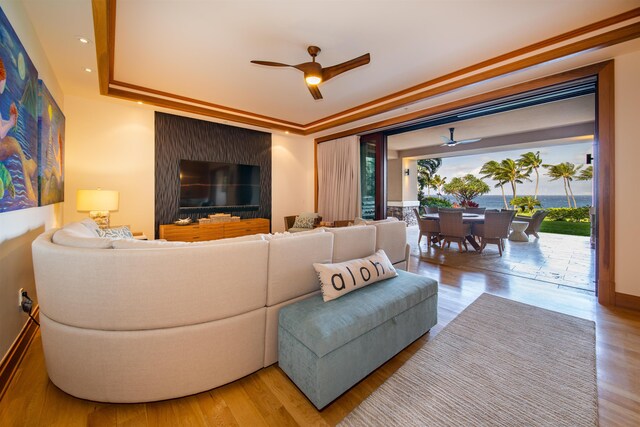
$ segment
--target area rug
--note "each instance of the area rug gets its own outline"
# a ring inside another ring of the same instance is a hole
[[[487,294],[483,294],[440,332],[434,340],[430,341],[340,423],[344,426],[598,426],[597,392],[595,348],[595,326],[594,322],[527,305]]]

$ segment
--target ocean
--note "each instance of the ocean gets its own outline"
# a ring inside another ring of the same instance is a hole
[[[537,199],[541,202],[542,208],[547,208],[568,207],[566,195],[539,195]],[[489,209],[497,209],[504,208],[504,202],[501,195],[483,195],[474,199],[474,202],[478,203],[481,207],[485,207]],[[587,206],[593,206],[592,195],[576,195],[575,199],[578,207]],[[456,201],[450,196],[442,196],[452,202]],[[507,194],[507,203],[509,203],[511,199]]]

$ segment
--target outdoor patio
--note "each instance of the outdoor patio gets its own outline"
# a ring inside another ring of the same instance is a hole
[[[477,270],[485,270],[538,280],[587,292],[595,292],[595,250],[590,248],[590,237],[544,233],[540,233],[540,239],[530,237],[529,242],[514,242],[507,240],[505,250],[500,258],[496,245],[487,245],[482,254],[475,251],[469,245],[470,251],[460,253],[455,243],[449,249],[436,246],[428,247],[427,238],[423,237],[419,248],[417,244],[419,231],[417,226],[409,226],[407,230],[407,239],[411,246],[411,255],[418,256],[423,261],[462,269]]]

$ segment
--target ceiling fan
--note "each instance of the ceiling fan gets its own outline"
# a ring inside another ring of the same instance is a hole
[[[450,137],[448,138],[444,136],[441,136],[445,142],[442,146],[447,146],[451,147],[455,146],[459,144],[464,144],[476,142],[481,140],[483,138],[478,138],[468,139],[456,141],[454,138],[454,129],[456,129],[452,127],[450,128],[449,129],[450,133]]]
[[[252,60],[251,63],[262,65],[280,67],[293,67],[303,72],[306,84],[314,99],[318,100],[323,98],[317,86],[342,73],[369,63],[370,61],[370,54],[368,53],[348,61],[329,67],[323,68],[320,63],[315,62],[317,56],[321,50],[318,46],[309,46],[307,50],[313,61],[295,65],[291,65],[282,63],[268,61]]]

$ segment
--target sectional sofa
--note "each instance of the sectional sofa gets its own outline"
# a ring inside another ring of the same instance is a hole
[[[72,223],[59,230],[45,232],[35,240],[32,247],[44,353],[49,377],[59,388],[76,397],[103,402],[145,402],[179,397],[211,389],[235,380],[277,362],[278,314],[281,308],[319,293],[318,279],[312,264],[344,261],[367,256],[382,248],[397,268],[406,269],[408,260],[405,222],[384,221],[368,225],[290,234],[260,235],[196,243],[99,239],[91,228],[79,223]]]

